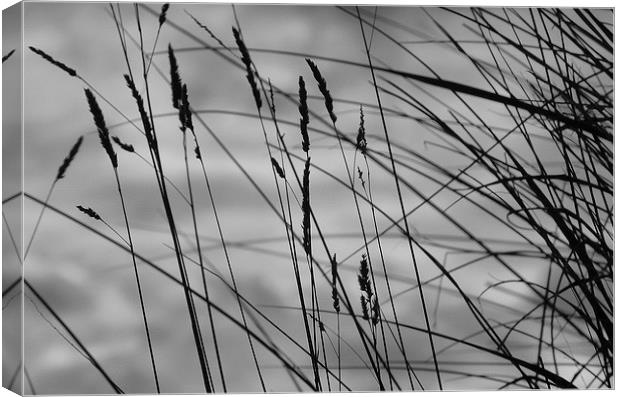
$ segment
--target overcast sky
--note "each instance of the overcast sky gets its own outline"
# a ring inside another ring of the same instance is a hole
[[[188,87],[190,104],[198,112],[194,120],[241,293],[297,341],[304,341],[303,330],[284,225],[197,118],[201,118],[277,208],[277,195],[260,124],[244,72],[204,45],[214,46],[225,56],[238,57],[232,32],[235,20],[231,5],[172,4],[157,43],[148,82],[166,176],[182,191],[187,192],[181,135],[168,84],[159,73],[169,78],[168,43],[175,49],[181,76]],[[58,312],[126,392],[152,393],[154,389],[130,255],[71,221],[48,210],[44,215],[26,263],[26,275]],[[297,106],[279,92],[297,97],[298,76],[306,79],[311,110],[327,118],[323,102],[304,57],[315,59],[334,97],[339,130],[354,140],[358,128],[360,103],[365,105],[369,145],[383,145],[381,121],[373,107],[377,102],[368,69],[331,60],[367,63],[359,22],[352,7],[261,5],[237,5],[235,9],[245,42],[259,73],[274,85],[276,110],[287,145],[295,155],[302,156]],[[124,236],[124,221],[112,168],[99,143],[83,90],[87,86],[26,49],[24,53],[24,190],[43,200],[63,159],[79,136],[85,140],[66,177],[56,185],[50,204],[117,240],[111,230],[78,212],[75,205],[91,207]],[[139,154],[149,159],[145,138],[123,118],[138,119],[138,111],[122,76],[128,71],[108,3],[26,3],[24,9],[24,45],[38,47],[73,68],[123,114],[98,99],[111,133],[134,145]],[[443,78],[485,88],[485,82],[467,60],[449,45],[429,41],[446,39],[438,25],[460,39],[475,38],[456,15],[437,8],[393,7],[361,7],[363,17],[372,20],[395,41],[377,32],[369,38],[375,65],[431,76],[430,68]],[[163,392],[202,392],[202,385],[182,290],[143,263],[139,263]],[[25,301],[26,364],[39,394],[108,393],[112,390],[88,362],[52,328],[36,303]],[[152,168],[139,157],[119,150],[119,169],[136,251],[178,277],[163,209]],[[313,167],[311,179],[311,202],[333,252],[341,259],[356,253],[341,266],[347,288],[357,295],[356,273],[363,243],[350,190]],[[223,316],[215,316],[230,391],[248,392],[260,390],[244,334]],[[394,143],[436,159],[443,167],[454,169],[464,166],[463,159],[450,154],[431,130],[412,118],[390,116],[387,120]],[[200,236],[210,266],[229,278],[201,168],[190,158]],[[477,330],[471,317],[463,314],[463,303],[446,292],[438,307],[436,282],[427,288],[437,330],[464,336]],[[331,127],[311,117],[311,162],[344,181],[347,177],[335,139],[325,136]],[[394,230],[383,241],[395,292],[407,290],[414,282],[406,240]],[[416,95],[442,116],[466,108],[449,93],[379,74],[380,86],[401,88]],[[451,214],[479,236],[510,239],[515,237],[463,202],[451,209]],[[392,175],[371,164],[373,197],[378,206],[396,219],[400,214]],[[456,273],[468,292],[477,295],[504,274],[495,262],[481,261],[464,273]],[[417,234],[464,236],[426,204],[408,219]],[[261,347],[257,350],[269,391],[293,391],[296,387],[276,359]],[[187,256],[196,259],[190,211],[177,191],[169,190]],[[141,75],[135,11],[130,4],[120,6],[133,75]],[[351,350],[344,349],[342,362],[351,365],[344,378],[357,390],[375,390],[376,383]],[[402,322],[424,325],[415,290],[397,299]],[[139,6],[146,49],[153,48],[159,3]],[[238,319],[236,300],[221,281],[209,274],[212,299]],[[410,331],[405,336],[413,360],[425,361],[424,368],[431,368],[426,336]],[[268,325],[267,332],[310,375],[309,359]],[[449,375],[451,389],[494,388],[495,383]],[[438,187],[413,169],[403,172],[403,178],[428,195]],[[24,232],[28,241],[41,207],[29,199],[25,201]],[[492,126],[506,121],[490,104],[471,99],[468,104],[480,110]],[[294,228],[301,233],[300,192],[294,182],[291,194]],[[421,115],[403,102],[385,94],[384,107],[417,117]],[[535,260],[518,263],[533,281],[546,275]],[[455,349],[446,351],[444,360],[489,360]],[[446,248],[429,248],[451,268],[465,261],[463,257],[446,256]],[[330,287],[322,279],[318,290],[322,306],[330,307]],[[421,260],[422,280],[440,274],[428,260]],[[404,195],[407,210],[421,204],[421,198],[407,189]],[[446,208],[457,196],[446,192],[433,200]],[[502,303],[517,308],[526,303],[514,296],[504,294]],[[192,286],[200,287],[200,272],[188,261]],[[361,157],[347,146],[348,163],[363,167]],[[222,47],[187,14],[209,28],[233,53]],[[434,389],[434,373],[421,370],[421,381]],[[4,165],[19,162],[18,151],[4,152]],[[395,154],[407,164],[417,166],[411,154],[398,149]],[[327,258],[315,237],[316,259],[327,267]],[[363,208],[366,229],[373,228],[369,206]],[[3,31],[3,52],[16,35]],[[276,143],[273,123],[265,123],[270,142]],[[199,304],[203,329],[207,329],[206,306]],[[20,63],[18,57],[4,65],[6,74]],[[10,115],[4,114],[3,129],[14,128]],[[3,96],[16,83],[3,79]],[[3,197],[11,195],[9,182],[4,176]],[[380,231],[391,223],[384,217],[378,217]],[[360,351],[359,341],[351,336],[347,341]],[[475,46],[470,47],[471,54],[483,53]],[[295,160],[300,174],[304,160]],[[3,242],[3,256],[12,248]],[[493,368],[493,373],[503,374],[504,368]],[[3,368],[4,379],[12,370]],[[144,93],[141,77],[138,89]]]

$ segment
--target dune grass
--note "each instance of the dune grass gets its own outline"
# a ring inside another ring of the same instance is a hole
[[[332,9],[357,23],[361,62],[290,51],[253,48],[236,12],[231,36],[219,36],[195,15],[182,12],[182,6],[165,4],[160,10],[141,4],[131,7],[138,31],[127,29],[121,6],[109,6],[127,69],[123,80],[136,107],[121,110],[71,67],[41,49],[28,47],[47,63],[83,83],[101,145],[111,161],[123,213],[126,238],[85,203],[77,209],[107,227],[113,236],[74,216],[73,209],[52,202],[52,191],[70,167],[85,160],[76,155],[87,133],[73,145],[43,199],[23,191],[24,198],[42,206],[26,254],[45,212],[52,212],[114,247],[131,255],[154,383],[146,392],[161,392],[156,340],[149,331],[148,300],[142,293],[138,263],[164,276],[161,287],[182,290],[204,393],[228,392],[231,385],[226,350],[248,348],[256,391],[272,391],[274,361],[289,376],[292,390],[333,391],[369,389],[384,391],[452,389],[464,379],[483,389],[614,388],[613,205],[613,35],[604,10],[552,9],[447,8],[431,12],[420,8],[439,35],[425,38],[372,7],[336,7]],[[280,223],[283,233],[277,254],[288,262],[296,298],[274,309],[295,311],[301,332],[294,332],[270,316],[270,308],[248,298],[247,283],[232,252],[240,248],[261,252],[271,247],[234,242],[227,237],[227,218],[219,210],[210,154],[218,150],[226,157]],[[178,274],[172,274],[133,244],[131,219],[121,186],[119,161],[112,142],[132,156],[139,156],[152,170],[168,230],[167,246],[174,258]],[[245,94],[254,111],[196,109],[192,81],[181,79],[181,72],[194,66],[175,56],[189,51],[220,58],[248,84]],[[254,133],[261,135],[265,148],[262,173],[271,173],[273,183],[261,183],[205,119],[214,112],[256,120]],[[318,196],[318,184],[348,192],[338,205],[354,211],[356,229],[346,251],[328,231]],[[49,314],[71,344],[118,394],[124,392],[31,280],[25,280],[26,295]],[[184,178],[177,181],[166,176],[157,122],[164,117],[177,117]],[[450,49],[482,84],[445,79],[415,48],[432,45]],[[295,70],[294,93],[279,88],[253,58],[253,54],[304,58],[309,69]],[[372,100],[343,99],[333,87],[327,63],[363,72],[373,94]],[[121,125],[106,125],[97,100],[102,100],[138,133],[141,140],[128,145],[108,131]],[[468,335],[438,326],[447,299],[476,330]],[[411,69],[392,69],[389,59],[376,58],[372,44],[379,37],[394,45],[395,51],[411,60]],[[489,262],[503,278],[490,277],[483,291],[472,295],[465,272]],[[393,120],[405,121],[424,131],[424,145],[407,145]],[[168,28],[199,46],[181,48],[170,42],[167,51],[159,51],[160,32]],[[210,210],[218,233],[212,248],[204,242],[199,208]],[[453,231],[448,234],[428,234],[416,216],[424,210]],[[325,142],[337,149],[342,173],[316,160]],[[472,211],[499,230],[497,240],[480,231],[480,224],[468,223],[459,211]],[[401,239],[408,274],[399,274],[390,247],[392,238]],[[462,39],[437,17],[440,12],[457,20],[476,40]],[[233,346],[223,345],[222,326],[234,326],[245,337]],[[533,279],[519,266],[524,260],[544,265],[544,280]],[[173,107],[163,114],[153,112],[154,95],[171,96]],[[225,287],[237,306],[223,305],[212,290]],[[298,110],[298,120],[288,120],[278,112],[290,103]],[[359,113],[359,123],[351,126],[342,114],[352,107]],[[218,272],[213,249],[222,254],[228,274]],[[520,298],[525,308],[506,305],[497,296]],[[388,179],[396,192],[387,204],[382,185]],[[151,91],[155,78],[167,84],[167,93]],[[156,31],[153,43],[145,43],[142,28]],[[189,274],[199,269],[201,292]],[[132,70],[131,56],[140,57],[140,71]],[[206,193],[209,203],[198,201],[199,192]],[[2,294],[7,296],[19,283],[12,283]],[[18,193],[3,200],[3,204],[20,197]],[[488,372],[487,362],[499,372]],[[167,54],[165,64],[157,54]],[[413,38],[402,41],[402,32]],[[192,229],[188,239],[182,231]]]

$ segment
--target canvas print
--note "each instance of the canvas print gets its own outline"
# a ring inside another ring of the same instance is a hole
[[[3,11],[3,383],[3,387],[26,395],[311,392],[552,389],[614,389],[614,181],[613,8],[535,8],[177,3],[23,2]]]

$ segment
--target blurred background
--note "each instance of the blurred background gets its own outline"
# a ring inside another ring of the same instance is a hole
[[[21,16],[21,6],[14,6],[2,11],[2,41],[3,56],[2,71],[2,185],[3,211],[2,240],[2,283],[3,291],[2,334],[3,386],[19,394],[21,390],[21,373],[19,365],[21,361],[22,329],[22,288],[18,281],[22,271],[20,256],[15,253],[22,246],[22,201],[14,197],[22,188],[21,123],[21,66],[22,54],[19,48],[22,41]],[[5,65],[4,57],[9,56]]]
[[[364,44],[354,7],[264,5],[174,4],[170,8],[156,45],[149,77],[149,88],[165,176],[187,194],[181,132],[176,111],[172,106],[169,79],[168,44],[174,48],[182,79],[187,85],[194,121],[240,293],[284,332],[279,332],[264,320],[248,321],[252,330],[263,330],[310,377],[310,359],[284,336],[289,336],[305,346],[305,336],[285,229],[277,215],[197,118],[201,118],[278,209],[270,161],[245,73],[218,54],[239,56],[232,32],[236,16],[257,71],[273,85],[276,112],[287,147],[299,157],[294,167],[301,174],[303,163],[297,105],[282,94],[297,98],[298,76],[305,77],[310,109],[326,119],[324,104],[304,57],[315,59],[334,97],[338,129],[354,141],[359,125],[359,107],[363,103],[369,147],[387,153],[369,69],[331,61],[327,58],[367,64]],[[27,255],[25,276],[70,327],[125,393],[154,393],[154,386],[130,254],[59,213],[46,209]],[[105,225],[81,214],[75,206],[91,207],[123,236],[127,235],[113,171],[101,146],[84,94],[85,85],[25,48],[23,63],[24,191],[43,201],[61,163],[80,135],[85,139],[65,178],[57,182],[48,204],[114,239],[119,240]],[[111,134],[134,146],[137,153],[149,159],[147,141],[124,117],[140,121],[137,108],[123,77],[128,69],[109,3],[28,2],[24,4],[24,45],[37,47],[73,68],[120,112],[98,98]],[[363,16],[396,40],[365,28],[376,65],[428,76],[431,68],[442,78],[485,88],[481,74],[447,41],[439,26],[461,40],[476,39],[460,17],[443,9],[411,7],[360,7]],[[310,116],[312,165],[310,181],[312,205],[330,248],[341,259],[340,274],[359,312],[357,275],[363,242],[351,191],[325,173],[345,181],[347,176],[332,128]],[[42,394],[108,394],[111,388],[40,301],[26,291],[24,306],[25,366],[30,379],[24,392]],[[204,392],[182,288],[139,260],[138,264],[162,393]],[[408,219],[413,234],[450,270],[480,255],[453,252],[455,247],[471,246],[471,241],[435,208],[442,208],[478,238],[500,246],[520,248],[515,234],[466,200],[451,206],[459,196],[446,189],[432,198],[435,209],[410,189],[403,189],[406,210],[419,207]],[[178,270],[162,204],[152,168],[140,157],[117,148],[119,173],[136,252],[178,278]],[[497,389],[497,380],[515,378],[514,367],[474,349],[437,338],[446,389]],[[421,279],[428,282],[425,289],[433,330],[462,339],[480,330],[464,303],[435,265],[416,248]],[[406,103],[384,94],[388,128],[394,145],[433,159],[446,169],[457,170],[469,165],[451,152]],[[400,322],[425,328],[406,238],[394,228],[381,238]],[[217,312],[214,318],[229,392],[259,392],[260,387],[244,331]],[[230,280],[200,165],[190,157],[191,171],[201,244],[209,268]],[[343,379],[353,390],[377,390],[377,383],[358,355],[363,349],[350,320],[342,320]],[[449,118],[451,112],[468,111],[450,92],[379,74],[381,86],[395,85],[420,98],[437,113]],[[494,258],[486,258],[452,274],[471,297],[479,297],[490,284],[510,277]],[[480,303],[485,315],[500,322],[528,309],[533,302],[517,288],[488,290]],[[408,329],[402,332],[408,354],[425,389],[438,389],[426,333]],[[371,163],[372,188],[374,203],[394,219],[401,218],[392,174]],[[261,345],[254,345],[268,391],[293,392],[298,387],[278,360]],[[128,60],[136,77],[141,72],[135,7],[123,4],[113,9],[126,30]],[[197,261],[190,209],[176,190],[169,190],[185,255]],[[447,179],[434,183],[415,171],[422,166],[407,150],[396,149],[394,156],[413,168],[400,168],[402,178],[428,197]],[[156,38],[161,3],[142,3],[138,6],[145,48],[150,51]],[[235,318],[240,318],[236,298],[218,277],[207,273],[211,300]],[[541,259],[515,256],[510,263],[532,282],[544,280],[548,272]],[[504,126],[507,119],[501,107],[475,98],[468,101],[491,126]],[[42,206],[28,197],[24,201],[24,243],[28,244]],[[517,335],[508,342],[515,351],[532,361],[530,340]],[[331,312],[331,288],[323,278],[316,284],[322,308]],[[314,236],[315,258],[328,273],[330,264],[318,236]],[[200,270],[188,259],[191,286],[202,291]],[[3,96],[15,82],[4,79],[20,62],[3,64]],[[327,334],[335,344],[335,315],[324,312]],[[344,146],[350,165],[366,167],[351,145]],[[292,198],[293,228],[301,234],[301,210]],[[397,378],[407,387],[405,363],[394,357]],[[274,127],[263,107],[266,132],[271,143],[277,144]],[[208,320],[205,303],[196,301],[202,327],[207,334]],[[370,207],[361,204],[366,231],[373,229]],[[19,164],[19,151],[3,152],[5,164]],[[3,199],[18,187],[3,175]],[[14,248],[3,240],[3,270]],[[377,215],[379,231],[391,225],[389,218]],[[470,54],[486,54],[481,44],[470,44]],[[471,339],[482,346],[495,347],[484,336]],[[220,44],[192,20],[192,16],[221,40]],[[4,315],[19,303],[3,301]],[[299,261],[307,278],[305,259],[298,245]],[[378,264],[378,249],[373,243],[370,255]],[[330,346],[328,355],[333,370],[336,357]],[[471,174],[483,180],[489,176],[474,169]],[[291,190],[301,202],[301,193],[294,182]],[[525,142],[506,139],[517,150]],[[14,371],[4,363],[4,380]],[[143,79],[137,78],[138,90],[144,94]],[[612,19],[611,12],[599,11],[603,19]],[[5,272],[4,287],[12,281]],[[556,161],[550,149],[548,163]]]

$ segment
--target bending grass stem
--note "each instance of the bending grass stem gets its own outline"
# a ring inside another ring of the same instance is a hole
[[[145,330],[149,352],[153,372],[157,393],[161,394],[158,375],[154,357],[152,344],[144,302],[142,289],[138,270],[136,260],[132,236],[127,214],[126,207],[123,195],[119,176],[117,168],[114,168],[115,177],[123,212],[124,219],[128,236],[129,245],[131,252],[133,265],[139,297],[140,304]]]
[[[361,17],[359,13],[359,8],[356,6],[361,31],[363,39],[370,71],[372,76],[374,88],[380,112],[383,129],[386,142],[388,148],[392,171],[395,181],[401,211],[406,232],[410,237],[409,225],[407,221],[405,209],[402,194],[400,187],[399,176],[396,169],[385,118],[383,112],[380,96],[378,91],[376,79],[373,67],[369,49]],[[437,378],[439,389],[443,390],[440,371],[435,350],[434,340],[431,332],[431,328],[428,313],[417,264],[411,240],[411,238],[407,238],[408,244],[413,263],[413,265],[423,310],[425,323],[427,328],[430,345],[433,356],[433,361]]]

